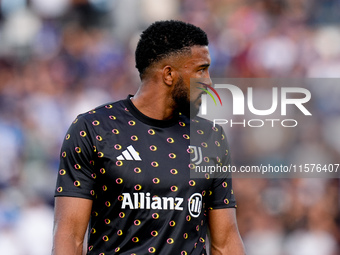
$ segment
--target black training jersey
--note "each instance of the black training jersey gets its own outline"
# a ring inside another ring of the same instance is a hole
[[[213,178],[207,172],[200,178],[191,178],[190,172],[196,171],[197,166],[228,165],[230,160],[227,144],[222,128],[212,126],[211,122],[198,118],[193,121],[182,115],[170,120],[162,121],[149,118],[138,111],[129,98],[99,107],[92,111],[78,116],[69,129],[63,144],[61,152],[59,173],[56,188],[55,196],[79,197],[93,200],[93,204],[89,230],[88,255],[135,254],[139,255],[152,254],[170,255],[205,254],[205,243],[207,228],[208,209],[236,207],[230,178]],[[195,144],[190,144],[190,135],[196,135]]]

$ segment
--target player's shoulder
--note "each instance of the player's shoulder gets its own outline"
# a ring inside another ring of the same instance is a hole
[[[196,134],[208,136],[214,135],[213,136],[221,137],[219,136],[225,137],[225,134],[223,129],[222,126],[219,125],[207,119],[201,118],[203,117],[196,116],[195,118],[191,120],[191,123],[190,130],[196,132],[192,132],[192,134]]]
[[[192,123],[196,123],[198,125],[203,125],[212,126],[213,124],[213,122],[207,119],[201,118],[203,117],[196,116],[196,117],[192,119]]]
[[[193,119],[192,120],[192,124],[194,127],[198,126],[196,127],[207,129],[215,129],[215,127],[219,127],[220,129],[220,126],[215,124],[211,121],[207,119],[202,118],[202,117],[197,116]]]
[[[116,119],[118,115],[122,115],[126,110],[125,111],[126,108],[124,102],[126,100],[118,100],[120,101],[109,102],[98,106],[94,108],[89,111],[79,114],[76,118],[76,120],[84,122],[92,121],[91,122],[95,121],[99,121],[104,118]]]

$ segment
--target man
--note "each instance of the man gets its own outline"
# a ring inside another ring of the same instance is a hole
[[[206,238],[208,221],[210,230],[211,254],[227,254],[238,255],[245,254],[235,218],[235,203],[230,178],[212,178],[208,174],[201,178],[191,178],[190,173],[195,168],[195,164],[229,164],[228,148],[221,128],[213,128],[210,122],[197,117],[193,122],[188,116],[197,114],[200,104],[200,97],[205,84],[198,83],[190,88],[190,78],[203,79],[210,82],[208,69],[210,64],[207,35],[200,28],[178,21],[162,21],[153,24],[143,32],[136,49],[136,66],[141,76],[141,84],[136,94],[120,101],[99,107],[92,111],[78,116],[69,129],[62,148],[60,166],[55,196],[55,223],[53,255],[78,255],[82,254],[84,236],[89,223],[87,254],[105,255],[118,254],[172,254],[206,254]],[[198,146],[202,153],[200,162],[190,162],[190,156]],[[197,144],[190,143],[194,134],[190,135],[190,125],[197,135]]]

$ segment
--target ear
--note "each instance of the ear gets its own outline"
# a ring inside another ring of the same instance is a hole
[[[174,82],[177,78],[177,73],[173,67],[169,65],[165,65],[162,71],[162,75],[163,81],[166,85],[171,86],[175,83]]]

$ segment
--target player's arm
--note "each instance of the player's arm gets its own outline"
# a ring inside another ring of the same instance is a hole
[[[245,250],[238,230],[236,218],[236,212],[235,208],[225,208],[221,209],[215,209],[209,211],[209,221],[211,249],[211,255],[246,255]]]
[[[82,253],[84,236],[87,228],[91,213],[91,210],[93,201],[88,199],[79,198],[73,197],[56,197],[55,200],[54,232],[53,235],[53,244],[52,255],[81,255]]]

